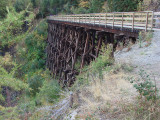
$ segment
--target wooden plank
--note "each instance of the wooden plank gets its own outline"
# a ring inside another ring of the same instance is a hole
[[[96,57],[98,57],[99,50],[101,46],[102,42],[102,36],[100,35],[99,37],[97,50],[96,51]]]
[[[83,54],[81,64],[81,70],[83,68],[84,64],[85,54],[87,50],[90,36],[90,34],[91,33],[87,32],[87,36],[85,45]]]

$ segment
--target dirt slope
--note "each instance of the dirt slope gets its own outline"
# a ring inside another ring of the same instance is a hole
[[[139,44],[137,44],[133,45],[130,51],[127,52],[127,51],[125,47],[122,51],[115,52],[115,58],[116,62],[121,63],[125,63],[133,65],[136,69],[135,70],[136,73],[141,69],[145,70],[147,73],[151,74],[151,77],[155,77],[157,84],[157,85],[160,89],[160,32],[157,32],[157,31],[153,33],[153,38],[150,46],[146,47],[145,48],[146,42],[143,42],[142,45],[141,49]]]

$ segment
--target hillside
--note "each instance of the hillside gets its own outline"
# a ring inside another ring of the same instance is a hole
[[[77,57],[74,72],[75,70],[74,82],[67,87],[67,83],[61,84],[59,76],[47,66],[47,58],[49,55],[47,52],[47,48],[49,33],[49,26],[46,17],[52,15],[65,15],[95,13],[118,12],[149,11],[159,11],[160,0],[85,0],[1,0],[0,5],[0,120],[118,120],[160,120],[160,98],[159,94],[160,84],[159,76],[160,60],[160,33],[148,31],[148,32],[141,31],[134,44],[129,42],[127,45],[123,46],[124,41],[119,41],[113,38],[113,44],[103,44],[98,53],[95,46],[96,54],[98,55],[89,58],[89,61],[84,63],[81,70],[81,58]],[[75,43],[70,42],[66,43],[70,48]],[[84,36],[80,37],[87,37],[86,29],[83,29]],[[98,35],[95,38],[95,43],[99,44]],[[79,35],[70,31],[67,33],[77,36]],[[51,51],[61,52],[53,48]],[[70,34],[67,38],[68,39],[73,38]],[[57,40],[62,36],[56,36],[56,41]],[[59,68],[57,74],[62,72]],[[106,37],[102,37],[104,43]],[[88,46],[84,42],[80,44]],[[75,54],[71,50],[69,54]],[[82,52],[78,55],[83,57]],[[85,50],[81,49],[79,50],[83,52]],[[100,34],[104,32],[96,32]]]
[[[132,65],[135,69],[136,67],[135,73],[136,73],[141,69],[145,70],[147,73],[151,74],[152,77],[155,77],[156,82],[158,86],[156,87],[160,88],[159,76],[160,76],[159,72],[160,64],[160,40],[159,42],[160,37],[160,33],[158,32],[154,32],[153,35],[153,37],[151,41],[149,40],[144,40],[144,42],[143,43],[139,43],[135,45],[132,46],[130,51],[129,52],[125,52],[127,51],[127,48],[122,50],[115,53],[115,58],[117,63],[123,63]],[[148,41],[150,45],[148,47]]]
[[[52,105],[39,108],[35,114],[39,114],[48,115],[47,119],[54,119],[73,120],[78,119],[76,120],[84,119],[112,120],[123,119],[121,120],[132,119],[141,120],[146,119],[150,120],[151,119],[158,120],[159,118],[159,85],[159,60],[159,55],[156,53],[159,53],[159,32],[153,32],[153,38],[146,36],[152,33],[145,33],[145,38],[150,38],[150,43],[148,46],[148,41],[145,39],[141,42],[141,48],[138,41],[133,45],[131,47],[130,51],[126,50],[129,48],[124,48],[120,51],[115,52],[115,63],[110,66],[103,66],[101,70],[95,74],[95,68],[102,59],[98,59],[97,61],[93,63],[89,66],[90,70],[89,72],[80,74],[77,78],[81,78],[82,82],[78,80],[75,84],[70,90],[70,92],[65,92],[61,95],[65,96],[57,103],[53,107]],[[101,76],[98,75],[102,72]],[[89,76],[87,77],[87,73]]]

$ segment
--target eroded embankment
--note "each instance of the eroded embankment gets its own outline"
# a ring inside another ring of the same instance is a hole
[[[121,51],[116,52],[114,56],[117,63],[124,63],[129,64],[136,68],[135,71],[135,73],[138,73],[141,68],[150,74],[151,74],[151,77],[155,77],[157,84],[158,88],[160,88],[160,81],[159,79],[160,75],[159,70],[160,72],[160,32],[154,32],[153,34],[153,38],[150,45],[146,47],[147,42],[142,42],[141,47],[140,49],[140,44],[136,44],[132,46],[130,51],[126,51],[127,48],[126,48]]]

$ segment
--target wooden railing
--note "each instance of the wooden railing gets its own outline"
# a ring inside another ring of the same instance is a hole
[[[123,31],[123,28],[130,28],[133,32],[135,28],[136,29],[139,29],[147,31],[148,30],[160,30],[160,28],[157,27],[157,19],[159,19],[160,12],[146,11],[144,12],[121,12],[105,13],[101,13],[83,14],[67,15],[63,15],[49,16],[48,19],[49,20],[64,21],[69,22],[80,23],[96,25],[102,25],[106,27],[109,26],[113,29],[115,28],[113,27],[120,27]]]

